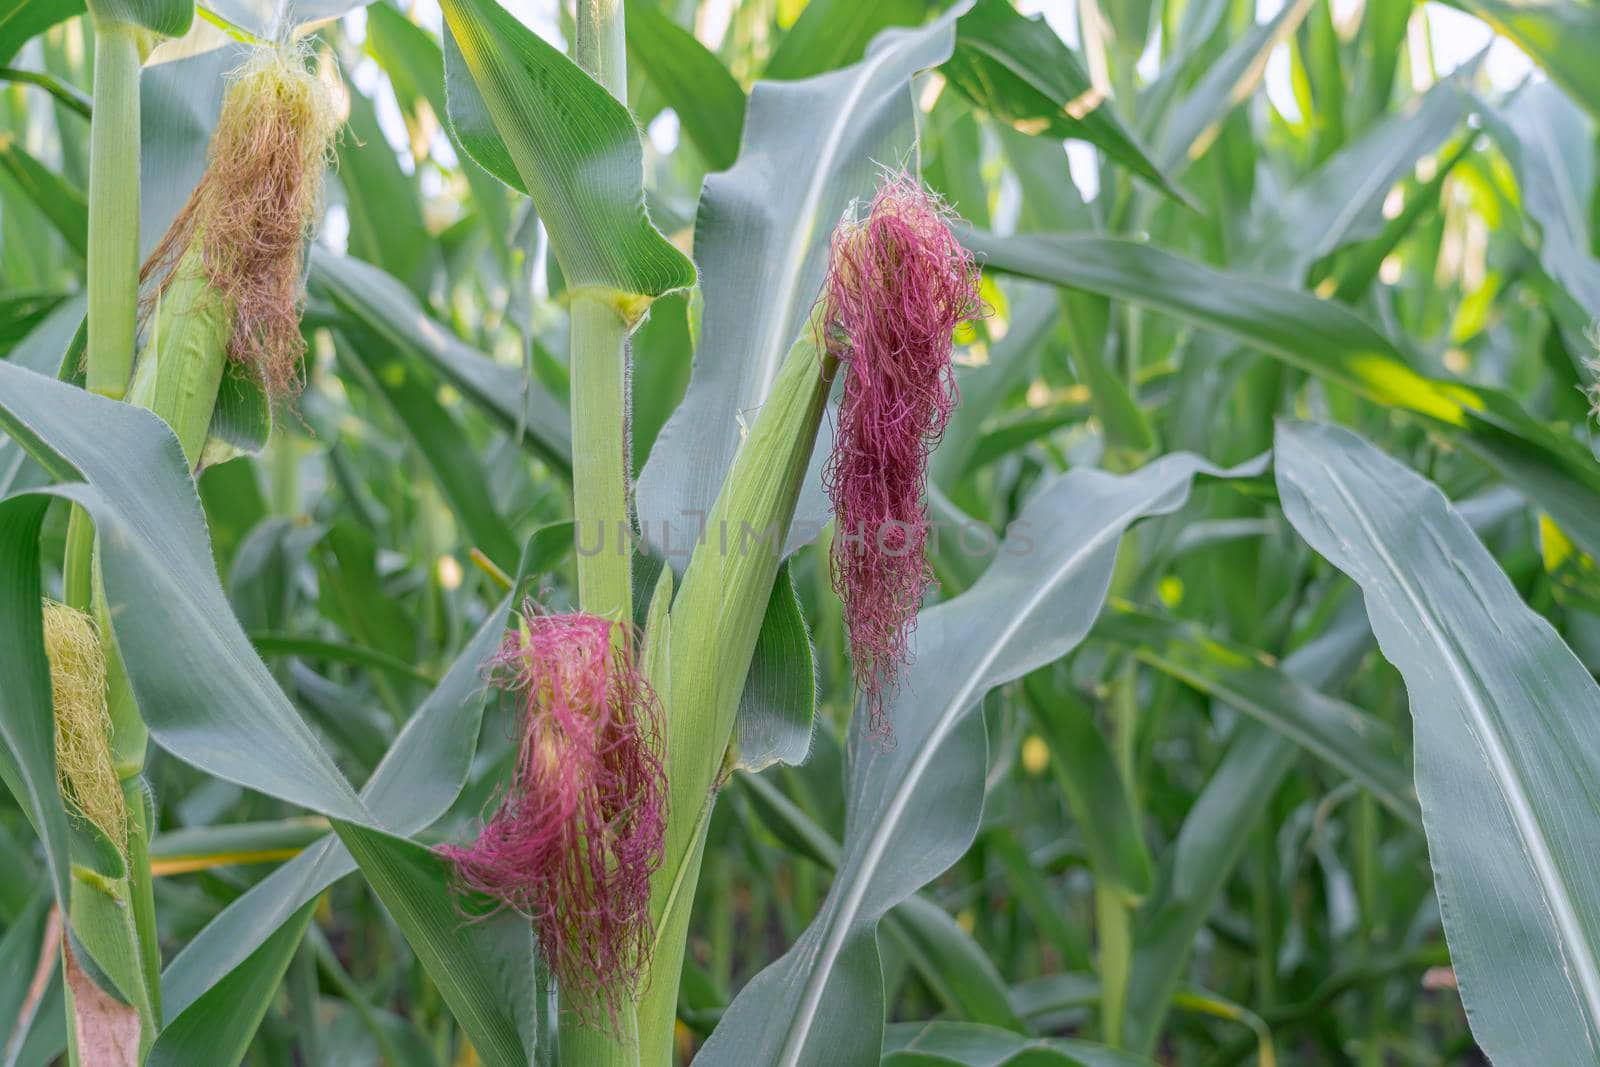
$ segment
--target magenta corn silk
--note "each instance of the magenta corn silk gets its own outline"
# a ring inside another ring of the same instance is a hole
[[[506,906],[530,917],[562,992],[563,1006],[594,1025],[614,1025],[648,965],[650,942],[649,881],[664,852],[666,783],[661,758],[661,707],[636,664],[629,634],[617,635],[618,623],[589,614],[543,614],[529,601],[518,627],[510,631],[488,667],[490,683],[517,700],[521,733],[514,770],[494,812],[470,846],[443,845],[437,850],[454,864],[458,890],[488,898],[494,911]]]
[[[934,579],[925,559],[928,526],[924,501],[928,455],[942,433],[958,395],[951,365],[954,329],[980,312],[978,265],[951,231],[949,210],[916,179],[904,173],[885,177],[864,216],[845,220],[833,234],[829,274],[823,296],[827,345],[844,375],[835,444],[823,475],[837,521],[832,550],[832,582],[843,603],[856,686],[869,711],[873,732],[886,737],[891,729],[884,707],[908,658],[908,640],[920,602]]]

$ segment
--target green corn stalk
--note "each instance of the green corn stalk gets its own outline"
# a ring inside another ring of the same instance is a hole
[[[603,293],[579,292],[573,296],[570,313],[570,406],[573,433],[574,519],[580,545],[586,537],[598,538],[596,552],[578,554],[578,586],[580,610],[625,621],[631,615],[632,595],[630,535],[627,372],[629,321],[618,306]],[[626,102],[626,57],[622,0],[579,0],[572,57],[617,99]],[[632,1010],[623,1010],[615,1028],[584,1025],[575,1011],[561,1011],[558,1038],[563,1061],[606,1067],[634,1067],[639,1061],[637,1019]],[[619,640],[629,640],[623,627],[615,628]]]

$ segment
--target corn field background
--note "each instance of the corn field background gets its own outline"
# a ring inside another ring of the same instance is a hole
[[[1600,7],[1571,0],[145,0],[0,0],[0,782],[0,1065],[943,1067],[1600,1066],[1600,478],[1592,410],[1600,295]],[[832,317],[846,285],[860,283],[870,318],[918,268],[899,244],[882,276],[841,264],[871,223],[922,206],[928,189],[982,281],[929,348],[957,387],[948,421],[902,439],[930,581],[904,657],[875,676],[839,502],[857,419],[846,391],[870,349]],[[573,835],[577,892],[494,907],[467,863],[519,789],[588,773],[547,718],[565,676],[495,673],[571,619],[601,620],[603,655],[628,678],[621,721],[662,793],[631,792]],[[615,858],[630,833],[648,837],[648,864]]]

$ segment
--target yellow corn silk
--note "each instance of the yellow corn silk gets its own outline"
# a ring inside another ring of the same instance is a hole
[[[59,790],[70,808],[97,826],[121,850],[126,853],[128,829],[124,797],[114,766],[110,743],[111,724],[106,696],[107,666],[98,628],[91,616],[48,598],[44,603],[45,650],[49,662],[55,724],[55,744]]]

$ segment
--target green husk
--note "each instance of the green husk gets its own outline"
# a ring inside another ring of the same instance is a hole
[[[175,430],[191,470],[200,462],[225,366],[232,321],[228,298],[214,288],[202,269],[200,245],[196,242],[181,261],[163,291],[156,296],[149,324],[149,339],[141,355],[129,393],[129,402],[147,408],[162,417]]]
[[[667,620],[672,638],[665,654],[651,659],[651,683],[665,698],[668,713],[666,763],[670,792],[665,858],[652,887],[652,915],[657,931],[651,971],[639,1010],[642,1064],[667,1067],[688,924],[711,808],[723,776],[744,682],[782,558],[782,548],[809,465],[832,378],[834,359],[818,351],[820,325],[815,319],[802,328],[746,441],[742,444],[709,517],[706,538],[695,550]]]

